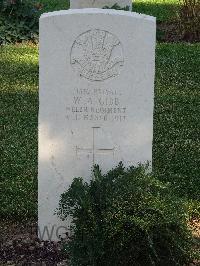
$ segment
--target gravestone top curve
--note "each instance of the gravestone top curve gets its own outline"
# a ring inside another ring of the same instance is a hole
[[[136,19],[141,19],[155,22],[156,21],[156,17],[150,16],[151,15],[142,14],[134,12],[128,12],[121,10],[106,9],[92,8],[86,8],[82,9],[72,9],[66,10],[56,11],[45,13],[44,13],[40,16],[40,20],[42,20],[49,17],[56,16],[72,15],[79,14],[99,14],[112,15],[125,16],[132,17]]]

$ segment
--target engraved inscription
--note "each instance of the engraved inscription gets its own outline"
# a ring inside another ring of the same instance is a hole
[[[82,76],[89,80],[94,81],[102,81],[115,76],[119,75],[121,67],[124,65],[123,51],[122,46],[120,42],[117,37],[110,33],[110,32],[98,29],[94,29],[86,32],[78,36],[74,42],[72,46],[71,53],[71,64],[76,71]]]
[[[95,156],[98,154],[109,155],[111,154],[114,158],[115,147],[109,148],[97,148],[95,144],[95,131],[96,131],[101,128],[99,127],[92,127],[93,132],[92,147],[90,148],[83,148],[76,146],[76,156],[78,157],[83,153],[88,155],[89,158],[89,154],[93,154],[92,155],[93,166],[95,163]]]
[[[107,122],[105,121],[112,122],[122,122],[126,121],[127,107],[123,105],[122,100],[121,102],[122,93],[115,90],[109,89],[97,89],[92,90],[76,89],[73,90],[73,96],[70,102],[66,106],[66,116],[67,120],[81,121],[98,121]]]

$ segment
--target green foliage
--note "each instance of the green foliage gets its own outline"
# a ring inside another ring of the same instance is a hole
[[[134,1],[133,2],[133,11],[135,12],[142,13],[148,15],[155,16],[157,20],[157,22],[163,22],[175,20],[173,19],[176,18],[176,9],[178,5],[178,0],[136,0]]]
[[[178,10],[179,27],[182,35],[183,40],[190,41],[194,41],[199,42],[200,40],[200,1],[198,0],[179,0],[180,4],[180,8]]]
[[[193,220],[199,220],[200,216],[200,201],[194,200],[190,200],[186,203],[188,204],[188,209],[189,219],[191,220],[195,219]],[[200,239],[199,240],[200,242]]]
[[[43,0],[0,0],[0,44],[6,44],[19,42],[26,41],[38,42],[39,24],[39,17],[41,13],[64,9],[69,9],[69,0],[59,0],[55,1]]]
[[[156,71],[155,94],[154,123],[153,163],[154,169],[161,180],[165,182],[170,182],[175,187],[178,194],[192,199],[200,200],[200,173],[199,169],[200,163],[200,92],[199,88],[200,64],[200,45],[182,44],[158,44],[156,52]]]
[[[191,259],[191,247],[192,241],[191,235],[187,228],[186,210],[182,201],[177,199],[171,192],[169,188],[145,172],[147,169],[142,166],[126,168],[120,163],[118,167],[103,175],[98,166],[94,166],[92,180],[88,183],[84,182],[82,178],[75,178],[70,187],[66,192],[62,194],[60,201],[58,214],[64,219],[71,215],[73,223],[73,233],[69,241],[66,245],[66,249],[71,256],[71,265],[77,266],[84,265],[102,265],[124,265],[122,266],[135,265],[147,266],[154,265],[160,266],[171,265],[182,265]]]
[[[0,9],[0,44],[5,44],[15,42],[21,42],[25,40],[29,40],[36,41],[38,38],[38,22],[39,22],[38,18],[39,12],[38,12],[41,7],[42,6],[34,1],[12,0],[1,0]]]
[[[156,38],[158,42],[160,42],[164,41],[164,35],[165,35],[163,31],[159,29],[157,29],[156,32]]]
[[[117,4],[115,4],[111,7],[106,6],[102,8],[104,9],[111,9],[120,10],[129,11],[129,6],[121,7]]]
[[[42,12],[50,12],[54,11],[65,10],[69,8],[70,6],[70,0],[58,0],[54,1],[50,0],[40,0],[40,2],[43,6]]]

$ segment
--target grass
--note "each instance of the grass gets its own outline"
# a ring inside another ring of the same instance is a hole
[[[38,55],[36,47],[21,45],[23,46],[7,46],[0,48],[0,85],[0,100],[1,106],[0,110],[1,124],[0,138],[1,160],[0,199],[1,204],[0,208],[0,212],[3,216],[8,215],[13,216],[21,216],[26,217],[35,215],[36,211],[37,195],[36,196],[37,186],[36,178],[37,176],[37,124],[38,102]]]
[[[200,115],[200,92],[199,81],[200,71],[199,67],[200,63],[200,44],[195,45],[185,44],[161,44],[157,46],[157,62],[156,67],[157,71],[156,75],[155,106],[154,135],[154,166],[160,178],[165,181],[169,181],[176,187],[180,195],[185,195],[191,198],[195,198],[200,200]]]
[[[156,54],[155,110],[154,121],[154,167],[159,176],[162,180],[169,181],[177,188],[177,192],[182,196],[186,196],[200,201],[200,173],[199,169],[200,161],[200,98],[199,81],[200,71],[199,67],[200,63],[200,44],[158,44]],[[38,105],[38,47],[24,44],[16,46],[12,45],[1,47],[0,52],[0,100],[1,106],[0,110],[1,124],[0,139],[1,159],[0,198],[0,214],[4,217],[36,217],[37,210],[37,127]]]

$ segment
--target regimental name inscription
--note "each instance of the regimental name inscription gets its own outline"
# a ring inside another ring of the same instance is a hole
[[[70,103],[66,107],[66,117],[68,120],[79,121],[102,121],[115,122],[124,122],[126,119],[127,107],[122,104],[121,101],[122,94],[119,92],[112,89],[95,89],[91,90],[83,89],[74,89],[72,95],[73,95]]]

